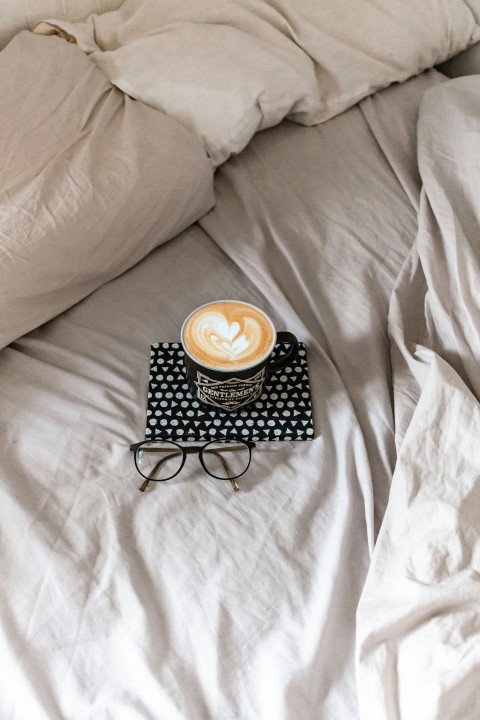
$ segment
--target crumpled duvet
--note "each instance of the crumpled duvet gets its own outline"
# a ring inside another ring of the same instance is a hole
[[[394,82],[402,81],[454,55],[480,38],[480,26],[468,2],[461,0],[385,0],[380,4],[367,1],[335,0],[320,3],[308,0],[196,0],[127,0],[118,10],[89,17],[85,22],[74,23],[55,18],[40,24],[36,31],[42,33],[57,32],[83,49],[114,84],[129,95],[163,111],[181,122],[199,138],[216,166],[243,149],[256,131],[277,125],[284,117],[306,125],[322,122],[338,114],[373,92]]]
[[[418,121],[418,162],[423,185],[420,204],[418,237],[396,283],[391,302],[390,316],[398,456],[387,509],[358,611],[357,663],[359,694],[365,720],[476,720],[480,715],[480,624],[478,612],[480,600],[480,239],[479,165],[480,141],[480,77],[457,78],[425,93]]]

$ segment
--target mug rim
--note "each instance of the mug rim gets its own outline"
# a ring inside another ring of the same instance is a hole
[[[199,366],[216,372],[225,374],[229,373],[242,372],[253,368],[263,363],[268,360],[275,346],[277,337],[277,332],[271,318],[260,308],[246,301],[231,299],[221,299],[207,302],[201,305],[192,310],[182,323],[181,331],[180,335],[182,348],[191,360]],[[184,330],[187,323],[194,314],[200,310],[210,305],[216,305],[222,303],[232,303],[244,305],[251,307],[264,316],[269,323],[273,332],[273,337],[271,345],[268,350],[261,359],[244,366],[236,368],[226,369],[204,363],[196,358],[188,351],[184,342]]]

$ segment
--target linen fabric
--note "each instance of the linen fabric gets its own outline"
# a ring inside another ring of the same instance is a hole
[[[83,20],[93,13],[103,13],[117,8],[121,5],[123,0],[6,0],[1,4],[0,17],[0,49],[6,46],[11,39],[22,30],[28,29],[33,30],[34,26],[46,16],[52,16],[71,21]]]
[[[213,206],[212,166],[197,139],[173,119],[129,98],[115,88],[78,48],[53,37],[40,37],[26,31],[18,34],[0,54],[0,268],[0,348],[72,305],[143,258],[154,246],[168,240]]]
[[[396,408],[396,441],[399,451],[388,506],[358,610],[358,671],[360,696],[365,718],[405,720],[420,717],[425,720],[474,720],[480,713],[478,684],[480,635],[477,610],[480,602],[479,567],[480,552],[479,481],[480,382],[478,369],[480,360],[480,206],[478,201],[480,136],[480,80],[478,76],[455,79],[426,93],[420,108],[418,127],[418,163],[422,184],[416,240],[395,285],[391,301],[389,331],[392,341],[392,359]]]
[[[447,76],[451,78],[480,73],[480,43],[476,43],[446,62],[441,64],[438,69]]]
[[[40,25],[37,32],[58,32],[76,41],[118,88],[179,120],[199,138],[217,166],[244,148],[255,132],[277,124],[285,117],[306,125],[322,122],[338,114],[380,88],[404,80],[454,55],[480,38],[480,27],[470,4],[462,0],[385,0],[381,2],[338,0],[319,2],[311,0],[190,0],[180,3],[175,0],[127,0],[118,10],[91,17],[77,24],[56,17]]]
[[[0,579],[0,648],[5,681],[0,696],[2,718],[133,720],[278,719],[419,720],[477,720],[480,713],[478,690],[479,384],[479,228],[478,194],[479,80],[471,77],[451,83],[432,71],[371,96],[330,122],[311,129],[286,123],[257,135],[243,153],[216,171],[217,206],[195,225],[40,328],[26,334],[0,353],[0,503],[3,510]],[[191,309],[221,295],[253,302],[306,343],[316,434],[310,443],[259,443],[239,494],[210,481],[196,463],[188,463],[181,477],[141,497],[128,445],[144,436],[149,344],[160,337],[177,342],[182,322]],[[103,93],[75,107],[86,119],[75,148],[103,127],[105,106],[115,115],[121,95],[102,83]],[[31,100],[43,127],[42,97],[32,89],[21,97],[34,135]],[[133,172],[131,163],[122,162],[122,183]],[[56,37],[37,41],[59,49]],[[45,150],[52,164],[57,156],[51,144]],[[97,152],[87,171],[95,176]],[[90,89],[90,75],[76,77]],[[27,155],[34,172],[36,156]]]
[[[3,512],[0,582],[0,651],[8,681],[0,694],[1,718],[123,720],[358,719],[360,715],[355,674],[356,611],[396,463],[387,316],[391,290],[414,241],[420,186],[415,153],[415,131],[419,102],[426,89],[443,81],[433,70],[404,85],[395,86],[315,129],[287,122],[257,135],[248,148],[216,171],[216,207],[197,224],[155,250],[134,267],[0,353],[0,502]],[[310,442],[260,442],[237,492],[207,476],[196,459],[189,456],[181,475],[142,494],[129,445],[144,438],[151,341],[178,342],[182,323],[192,309],[221,296],[246,301],[264,309],[278,328],[291,330],[306,345],[315,433]]]

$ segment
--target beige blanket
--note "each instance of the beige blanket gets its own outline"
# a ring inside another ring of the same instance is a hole
[[[463,0],[385,0],[381,3],[345,0],[316,1],[312,0],[190,0],[184,3],[173,0],[127,0],[117,11],[91,16],[86,22],[74,23],[57,18],[37,26],[37,32],[59,32],[69,40],[74,39],[115,84],[129,95],[162,110],[186,125],[202,142],[216,165],[243,149],[256,131],[278,124],[284,117],[308,125],[324,121],[338,114],[373,92],[394,82],[402,81],[455,54],[480,38],[480,28],[469,4]]]
[[[478,201],[480,137],[480,78],[476,77],[455,79],[427,93],[421,105],[418,127],[418,162],[423,185],[418,216],[419,226],[416,242],[397,281],[392,297],[389,328],[392,339],[398,456],[389,503],[360,605],[358,616],[358,673],[363,715],[370,720],[476,720],[480,715],[479,673],[480,661],[480,627],[478,622],[480,555],[480,443],[480,205]]]

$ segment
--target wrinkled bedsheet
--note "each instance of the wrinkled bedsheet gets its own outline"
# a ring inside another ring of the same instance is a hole
[[[24,337],[0,353],[0,501],[2,506],[0,608],[0,654],[8,679],[0,694],[0,716],[5,719],[68,720],[314,720],[477,718],[475,693],[478,520],[475,516],[476,438],[479,422],[475,380],[478,244],[474,190],[464,195],[476,173],[474,152],[469,155],[465,134],[475,143],[477,120],[438,72],[430,71],[404,84],[393,86],[319,127],[303,128],[288,122],[258,134],[245,150],[216,171],[216,207],[191,228],[48,324]],[[128,445],[144,436],[150,342],[178,339],[182,320],[195,306],[222,297],[243,299],[265,308],[279,329],[291,329],[307,345],[316,438],[309,443],[259,443],[239,493],[213,483],[193,461],[178,478],[142,496]],[[417,156],[416,126],[424,92],[429,91],[420,119]],[[435,701],[452,687],[466,693]],[[449,102],[450,114],[442,119],[443,101]],[[434,715],[433,707],[448,708],[444,715]]]
[[[480,443],[480,204],[478,200],[480,136],[480,77],[459,78],[427,92],[421,104],[418,126],[418,161],[422,184],[416,241],[398,278],[392,295],[389,330],[391,336],[398,456],[388,506],[358,610],[358,656],[359,686],[365,719],[474,720],[480,716],[480,626],[478,612],[480,600]]]

